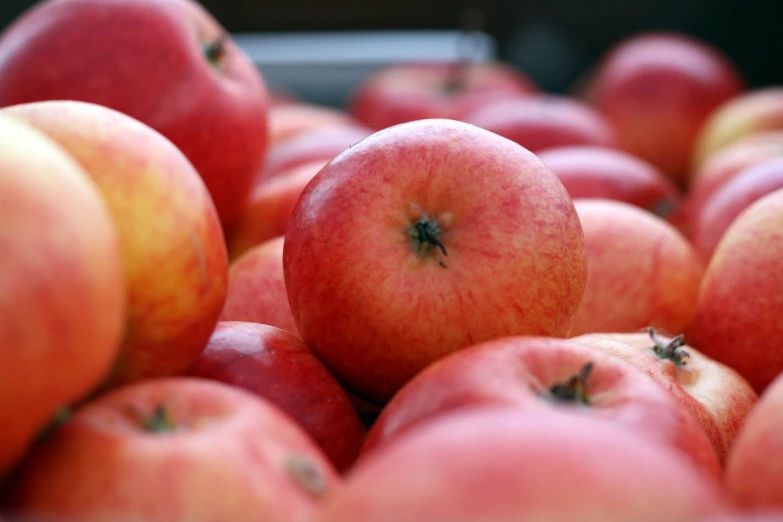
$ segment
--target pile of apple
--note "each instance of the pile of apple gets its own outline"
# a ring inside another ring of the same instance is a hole
[[[731,522],[783,521],[783,87],[750,88],[730,60],[705,43],[675,33],[639,34],[617,43],[568,95],[543,92],[524,72],[500,62],[390,65],[362,81],[344,108],[320,106],[268,88],[259,72],[209,13],[193,0],[43,0],[0,33],[0,520],[26,522],[157,521],[404,522],[603,521]]]

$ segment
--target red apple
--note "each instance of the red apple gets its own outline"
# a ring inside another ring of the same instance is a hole
[[[703,265],[697,253],[684,237],[669,223],[637,207],[619,201],[582,199],[574,201],[584,233],[588,264],[588,272],[585,292],[571,331],[572,336],[595,332],[631,332],[650,326],[677,333],[685,326],[692,316],[703,271]]]
[[[259,71],[212,16],[194,0],[45,0],[38,3],[3,31],[0,46],[0,106],[47,100],[78,100],[100,104],[130,115],[165,135],[184,153],[204,180],[224,226],[235,218],[264,159],[267,136],[268,95]]]
[[[592,75],[588,89],[588,99],[613,123],[623,149],[652,163],[680,184],[684,184],[688,176],[694,144],[702,125],[716,108],[745,90],[745,82],[739,69],[720,51],[707,43],[686,35],[674,33],[645,33],[631,36],[619,42],[607,52]]]
[[[775,509],[783,511],[783,463],[780,458],[783,453],[783,387],[783,372],[766,388],[757,405],[750,413],[746,419],[730,453],[726,468],[725,483],[731,500],[740,507],[751,509]]]
[[[275,327],[256,323],[226,321],[218,324],[207,347],[189,370],[189,375],[211,379],[247,390],[273,403],[293,418],[316,442],[339,471],[344,470],[353,463],[364,440],[365,429],[345,392],[335,379],[315,357],[299,338],[290,333]]]
[[[300,133],[327,128],[331,128],[346,125],[354,125],[358,123],[344,111],[335,108],[304,102],[285,105],[277,105],[270,107],[268,114],[269,137],[268,144],[269,148]]]
[[[523,97],[537,91],[537,87],[523,72],[507,64],[493,61],[481,63],[410,63],[383,67],[362,81],[353,92],[348,103],[349,111],[357,120],[376,130],[411,121],[434,118],[443,118],[461,120],[469,112],[483,104],[495,99]]]
[[[778,319],[783,313],[783,239],[780,232],[783,227],[783,189],[779,189],[754,202],[738,216],[726,231],[717,246],[706,269],[698,296],[694,315],[685,333],[688,344],[734,369],[750,382],[758,394],[783,371],[783,352],[777,340],[783,335],[783,323]]]
[[[691,236],[691,241],[704,259],[709,260],[722,236],[731,223],[751,204],[767,194],[783,187],[783,157],[756,164],[740,172],[732,179],[728,181],[713,193],[702,205],[700,211],[693,218],[693,230]]]
[[[228,289],[225,304],[220,317],[220,321],[239,321],[259,323],[277,327],[299,336],[299,331],[290,308],[284,280],[283,259],[284,236],[280,236],[253,247],[233,262],[229,270]]]
[[[721,466],[711,442],[688,411],[644,372],[621,360],[568,340],[534,337],[508,337],[481,343],[438,360],[418,374],[401,389],[384,408],[369,432],[362,450],[363,457],[396,440],[411,429],[452,411],[495,405],[515,406],[521,416],[552,409],[574,415],[592,417],[622,426],[660,446],[668,446],[678,451],[697,468],[719,482],[721,477]]]
[[[783,522],[783,510],[734,510],[725,514],[698,520],[698,522]]]
[[[522,415],[514,407],[489,407],[449,414],[419,427],[387,446],[360,459],[347,476],[345,486],[328,497],[312,522],[398,522],[402,521],[505,522],[531,521],[572,522],[576,520],[610,522],[692,522],[724,512],[727,508],[719,487],[683,460],[678,453],[618,426],[595,419],[551,412]]]
[[[255,246],[264,242],[285,234],[294,207],[303,189],[328,160],[321,159],[295,166],[280,172],[273,178],[256,186],[247,201],[241,214],[228,234],[227,242],[230,259],[234,260]]]
[[[149,380],[114,390],[82,406],[28,456],[12,486],[11,515],[38,521],[76,520],[86,522],[101,520],[187,522],[230,520],[306,521],[316,510],[324,495],[339,487],[340,480],[331,465],[307,434],[277,407],[245,390],[204,379],[178,377]]]
[[[695,349],[684,344],[682,336],[673,337],[658,335],[651,329],[646,333],[604,333],[588,334],[572,338],[571,340],[620,358],[644,371],[669,392],[692,414],[711,441],[721,461],[725,462],[738,432],[748,414],[756,405],[758,397],[748,382],[731,368],[714,360]]]
[[[53,142],[31,127],[2,114],[0,121],[0,299],[0,480],[28,450],[33,440],[60,408],[80,399],[97,387],[109,372],[121,346],[126,304],[126,295],[119,238],[113,220],[99,191],[76,161]]]
[[[525,98],[495,100],[479,107],[465,116],[464,121],[488,130],[511,140],[536,153],[556,147],[576,145],[587,145],[614,148],[619,144],[614,128],[603,116],[590,106],[573,98],[549,94],[540,94]]]
[[[283,266],[291,310],[304,341],[349,391],[381,405],[414,374],[441,356],[484,340],[509,335],[567,336],[583,293],[586,271],[582,229],[570,198],[556,176],[535,155],[507,139],[463,122],[433,119],[402,124],[375,133],[333,159],[310,181],[298,200],[285,236]]]
[[[107,386],[158,376],[176,375],[184,371],[205,346],[216,324],[225,299],[228,267],[225,243],[215,207],[201,178],[183,154],[166,138],[151,128],[117,111],[94,104],[72,101],[53,101],[18,105],[2,109],[0,113],[19,118],[41,131],[71,154],[81,165],[98,187],[111,213],[121,241],[128,305],[123,346]]]
[[[580,146],[576,145],[553,148],[539,153],[539,158],[550,167],[564,185],[573,199],[592,198],[610,199],[625,202],[647,210],[665,219],[673,215],[679,206],[682,195],[674,183],[655,167],[649,163],[628,153],[616,149],[594,146]]]

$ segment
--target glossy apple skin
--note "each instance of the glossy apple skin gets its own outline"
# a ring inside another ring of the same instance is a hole
[[[303,340],[350,392],[381,405],[414,374],[439,357],[481,341],[507,335],[567,336],[583,293],[586,271],[582,229],[570,198],[556,176],[530,152],[508,140],[474,126],[451,120],[421,120],[382,130],[336,157],[316,175],[301,194],[285,236],[283,266],[289,302]],[[417,251],[412,235],[426,217],[438,224],[446,257],[437,249]]]
[[[303,132],[327,128],[332,128],[347,125],[355,125],[359,123],[343,110],[305,102],[296,102],[283,105],[274,105],[269,109],[268,116],[269,135],[268,148],[272,148],[278,143]]]
[[[551,522],[582,520],[657,522],[662,521],[685,522],[724,512],[726,508],[721,489],[690,466],[683,463],[680,455],[669,448],[659,446],[619,426],[596,419],[548,411],[523,416],[514,407],[488,407],[452,413],[420,426],[386,447],[359,460],[347,476],[345,487],[327,499],[312,522],[395,522],[406,520],[465,522],[514,522],[522,520],[544,520]]]
[[[205,57],[204,46],[227,33],[198,2],[187,0],[47,0],[37,4],[4,30],[0,44],[0,106],[48,100],[78,100],[107,106],[138,119],[166,136],[183,152],[202,177],[213,199],[222,223],[226,226],[235,218],[264,159],[267,137],[267,114],[269,102],[265,83],[258,70],[238,46],[228,39],[216,68]]]
[[[11,512],[36,520],[192,521],[237,520],[304,521],[315,512],[323,495],[341,485],[336,472],[309,436],[284,413],[269,402],[246,391],[225,384],[192,377],[172,377],[136,383],[104,394],[83,405],[28,457],[12,487]],[[142,420],[150,417],[163,405],[174,427],[157,432],[143,427]],[[310,471],[303,481],[302,469]]]
[[[783,223],[783,190],[778,189],[753,203],[729,226],[717,246],[706,269],[697,300],[694,316],[685,331],[687,343],[707,355],[735,369],[760,393],[783,371],[783,352],[778,341],[783,332],[783,324],[778,320],[783,312],[783,296],[779,290],[783,284],[783,239],[780,234]]]
[[[612,148],[617,148],[619,142],[614,128],[600,113],[590,106],[574,98],[550,94],[540,94],[524,98],[502,99],[484,104],[468,114],[464,121],[503,136],[521,145],[534,153],[557,147],[580,145],[588,145]]]
[[[754,408],[759,397],[747,381],[733,369],[709,357],[690,346],[683,346],[682,350],[689,354],[684,365],[678,366],[672,360],[660,358],[653,349],[654,344],[648,333],[604,333],[588,334],[571,338],[571,340],[620,358],[644,371],[679,401],[695,418],[712,443],[722,463],[726,461],[738,432],[750,411]],[[658,339],[664,342],[670,342],[673,337],[659,334]]]
[[[585,238],[585,246],[588,258],[588,274],[585,292],[571,332],[572,336],[595,332],[631,332],[651,326],[678,333],[689,321],[693,313],[704,267],[692,245],[669,223],[637,207],[619,201],[582,199],[575,202]]]
[[[662,218],[667,219],[674,214],[680,204],[682,193],[672,181],[661,171],[651,164],[631,154],[615,149],[596,146],[580,146],[576,145],[549,149],[538,154],[539,158],[550,167],[564,185],[572,199],[608,199],[625,202],[644,209]]]
[[[147,378],[180,374],[195,359],[207,343],[224,303],[226,293],[228,264],[225,243],[216,209],[202,180],[183,154],[167,139],[151,128],[115,110],[89,103],[72,101],[53,101],[25,104],[1,109],[0,113],[19,118],[46,134],[74,157],[97,185],[111,213],[121,241],[128,306],[123,347],[111,375],[104,384],[112,386]]]
[[[126,295],[119,238],[112,218],[98,190],[75,160],[53,142],[31,127],[4,115],[0,119],[0,387],[0,480],[27,452],[38,434],[61,408],[82,398],[98,386],[108,374],[121,347],[126,307]]]
[[[228,321],[218,324],[207,347],[188,371],[189,375],[211,379],[247,390],[270,401],[292,417],[316,442],[338,471],[344,470],[353,463],[364,440],[366,431],[345,392],[336,380],[314,356],[299,338],[286,331],[264,324]]]
[[[521,71],[507,64],[496,62],[467,64],[430,63],[416,64],[403,64],[384,67],[367,78],[356,87],[348,102],[348,112],[358,120],[375,131],[402,123],[423,119],[440,118],[461,120],[474,109],[492,100],[513,97],[525,97],[538,91],[534,82]]]
[[[566,340],[536,337],[507,337],[478,344],[440,359],[418,374],[401,389],[384,408],[369,432],[362,450],[363,457],[394,441],[414,427],[450,412],[492,405],[514,406],[523,415],[551,409],[574,415],[592,417],[622,426],[659,445],[673,448],[698,469],[717,482],[721,480],[721,465],[710,441],[690,413],[653,380],[634,366],[581,344]],[[549,389],[579,373],[587,363],[594,364],[586,384],[590,404],[568,403],[549,398]]]
[[[674,33],[644,33],[635,35],[617,43],[601,60],[590,81],[589,100],[613,123],[623,149],[653,164],[679,184],[684,185],[689,173],[693,148],[701,127],[715,109],[744,91],[747,84],[739,69],[717,49],[707,43],[686,35]]]

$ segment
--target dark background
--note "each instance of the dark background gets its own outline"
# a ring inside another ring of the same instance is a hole
[[[417,0],[264,0],[202,0],[202,4],[231,32],[264,32],[409,29],[454,29],[459,27],[460,15],[468,8],[480,9],[485,15],[485,30],[497,40],[499,57],[524,69],[544,87],[554,91],[564,91],[613,43],[625,36],[641,30],[668,30],[685,32],[703,39],[717,46],[740,66],[752,87],[783,82],[783,32],[779,29],[783,18],[783,0],[637,0],[489,0],[480,2]],[[0,28],[5,26],[34,2],[30,0],[0,0]]]

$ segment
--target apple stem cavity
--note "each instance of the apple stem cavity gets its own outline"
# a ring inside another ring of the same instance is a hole
[[[687,364],[686,360],[691,355],[686,351],[680,348],[685,345],[684,336],[681,334],[673,338],[667,343],[664,342],[657,338],[653,327],[649,327],[649,334],[654,344],[652,349],[659,359],[672,361],[676,366],[681,367]]]
[[[443,231],[439,223],[435,220],[424,215],[415,222],[409,231],[409,236],[413,242],[413,247],[421,258],[435,254],[439,265],[445,268],[448,266],[439,258],[439,252],[447,258],[448,254],[445,246],[440,240]]]
[[[167,433],[176,431],[177,427],[171,418],[169,410],[165,404],[161,404],[149,415],[145,414],[132,407],[128,407],[128,412],[145,432],[156,434],[159,433]]]
[[[204,42],[203,49],[204,55],[212,66],[217,68],[221,60],[225,54],[226,48],[228,41],[228,36],[224,33],[211,42]]]
[[[590,404],[587,387],[587,380],[593,368],[593,362],[588,362],[580,369],[579,373],[570,377],[567,381],[553,385],[549,391],[549,397],[558,401],[588,405]]]
[[[321,497],[327,492],[327,486],[325,476],[307,456],[297,453],[289,454],[285,462],[285,467],[287,472],[294,480],[299,485],[311,494],[317,497]]]

